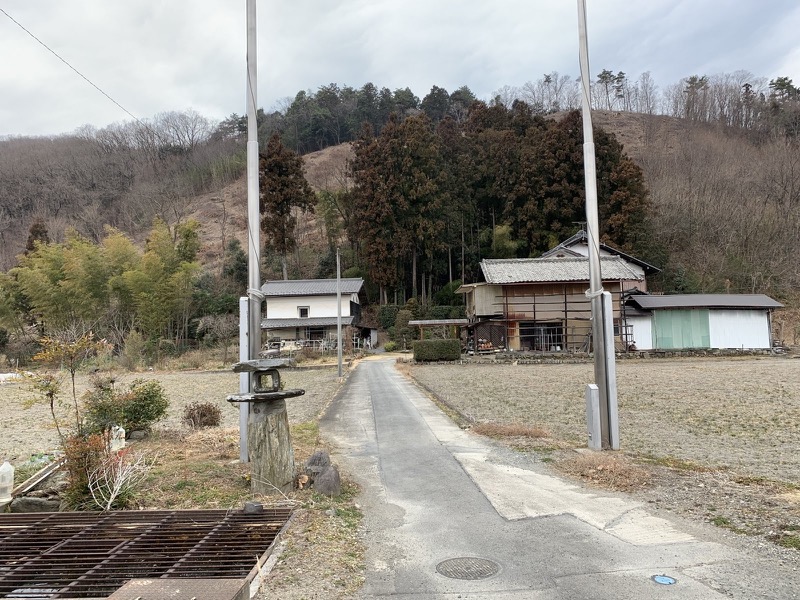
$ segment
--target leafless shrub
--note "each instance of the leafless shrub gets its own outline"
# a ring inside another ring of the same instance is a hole
[[[155,462],[142,453],[134,453],[128,450],[124,450],[118,453],[109,453],[89,475],[88,485],[91,496],[96,505],[102,510],[107,511],[113,508],[122,508],[130,502],[134,490],[146,477]]]
[[[196,402],[188,405],[184,408],[183,415],[183,421],[193,429],[198,429],[206,427],[216,427],[220,425],[222,414],[221,409],[216,405],[210,402]]]
[[[651,482],[651,473],[646,469],[633,463],[627,456],[597,452],[590,453],[582,453],[555,463],[556,468],[563,472],[604,488],[619,491],[631,491],[647,487]]]

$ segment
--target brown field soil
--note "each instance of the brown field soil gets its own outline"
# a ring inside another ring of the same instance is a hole
[[[648,503],[740,533],[746,533],[788,548],[800,550],[800,359],[766,357],[729,358],[651,359],[617,361],[617,377],[621,452],[575,453],[587,445],[584,389],[593,379],[593,364],[532,364],[401,365],[402,369],[424,386],[458,421],[521,451],[532,452],[562,472],[593,485],[631,492]],[[795,551],[792,560],[800,560]]]
[[[632,454],[676,458],[705,465],[728,468],[752,477],[762,477],[800,484],[800,360],[780,358],[729,358],[725,359],[687,359],[627,360],[617,362],[617,377],[621,449]],[[594,380],[592,363],[578,364],[415,366],[410,370],[414,377],[447,404],[475,422],[518,423],[546,428],[557,439],[579,446],[585,444],[586,436],[584,388]]]
[[[154,371],[118,374],[116,386],[126,388],[134,379],[156,380],[161,383],[169,400],[167,416],[155,425],[155,431],[188,432],[189,428],[182,421],[184,407],[195,402],[212,402],[221,408],[222,414],[222,427],[238,427],[238,408],[225,400],[228,395],[238,392],[239,376],[229,370],[221,371],[176,371],[172,372]],[[31,389],[29,381],[0,382],[0,391],[3,401],[3,416],[0,420],[0,457],[7,457],[12,463],[25,461],[33,454],[55,450],[60,444],[50,413],[49,405]],[[291,423],[299,423],[314,420],[330,401],[339,385],[336,368],[284,370],[281,377],[287,388],[301,388],[306,390],[306,395],[286,401]],[[56,412],[62,427],[74,427],[75,421],[69,375],[62,372],[63,381]],[[90,386],[90,376],[79,372],[76,382],[78,400]]]

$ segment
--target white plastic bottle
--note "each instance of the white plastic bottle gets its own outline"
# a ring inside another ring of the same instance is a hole
[[[11,493],[14,486],[14,467],[6,460],[0,467],[0,504],[6,503],[11,501],[12,497]]]

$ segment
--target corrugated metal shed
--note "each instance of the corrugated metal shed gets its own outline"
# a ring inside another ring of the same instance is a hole
[[[587,258],[556,258],[540,259],[485,259],[480,262],[486,283],[494,284],[527,283],[578,281],[589,281],[589,262]],[[601,258],[602,280],[631,280],[640,281],[644,278],[628,266],[624,259],[617,256]]]
[[[332,317],[287,318],[262,319],[262,328],[267,329],[279,329],[295,327],[316,327],[337,326],[337,316]],[[342,316],[341,320],[343,326],[351,325],[353,321],[353,316]]]
[[[324,295],[335,295],[337,282],[336,279],[314,279],[312,280],[282,280],[268,281],[262,285],[262,292],[267,296],[301,296]],[[346,295],[360,292],[363,286],[363,279],[359,278],[341,278],[341,294]]]
[[[676,295],[634,295],[627,302],[644,310],[663,309],[721,308],[738,309],[767,309],[782,308],[782,304],[763,294],[680,294]]]

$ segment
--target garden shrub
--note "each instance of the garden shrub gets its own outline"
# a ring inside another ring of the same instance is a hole
[[[88,430],[95,433],[107,432],[114,424],[123,427],[127,433],[136,430],[149,430],[153,424],[165,415],[169,402],[160,383],[156,381],[148,381],[141,379],[134,380],[128,390],[119,392],[113,388],[113,380],[98,380],[93,381],[94,388],[84,396],[85,412]]]
[[[427,312],[426,318],[434,320],[441,320],[450,318],[451,306],[431,306]]]
[[[219,426],[222,418],[222,412],[218,405],[211,402],[196,402],[188,405],[184,408],[183,415],[183,421],[189,426],[194,429]]]
[[[415,361],[451,361],[459,359],[461,355],[460,340],[450,339],[433,339],[431,340],[422,340],[414,342],[413,347]]]
[[[397,348],[397,343],[393,341],[388,341],[384,344],[384,348],[386,352],[394,352]]]
[[[122,425],[127,431],[138,430],[149,430],[153,424],[165,415],[169,404],[163,388],[159,382],[137,379],[131,385],[129,391],[124,394],[121,400],[122,404],[123,421],[126,425]]]
[[[384,305],[379,308],[377,317],[378,319],[379,325],[382,329],[387,330],[394,325],[399,307],[396,305]]]
[[[409,310],[404,309],[397,312],[395,321],[394,334],[393,340],[399,344],[403,344],[403,350],[416,336],[416,328],[411,327],[408,325],[409,321],[413,319],[413,313]]]

